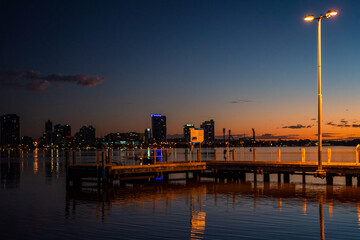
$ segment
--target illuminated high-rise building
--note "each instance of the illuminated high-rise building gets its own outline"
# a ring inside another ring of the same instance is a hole
[[[64,125],[58,124],[54,126],[54,142],[59,146],[60,146],[64,147],[66,142],[66,137],[70,137],[71,135],[71,126],[67,125]]]
[[[166,135],[167,137],[166,120],[166,116],[158,114],[153,114],[151,115],[152,121],[152,135],[155,142],[166,142],[167,140]]]
[[[190,129],[193,128],[194,128],[194,124],[185,124],[183,129],[184,137],[184,141],[186,142],[190,142]]]
[[[214,120],[211,119],[210,121],[206,121],[201,124],[201,127],[204,131],[204,141],[207,143],[213,143],[215,140],[215,125]]]
[[[6,147],[15,147],[19,145],[20,143],[20,125],[19,118],[20,117],[15,114],[9,114],[1,116],[1,146]]]
[[[152,129],[149,128],[145,129],[144,140],[145,145],[147,145],[151,143],[151,130]]]
[[[51,145],[53,142],[53,126],[51,121],[49,120],[45,122],[45,141],[47,145]]]
[[[82,126],[79,131],[79,132],[75,134],[75,138],[80,147],[90,147],[95,145],[95,129],[93,126],[89,125],[90,126]]]

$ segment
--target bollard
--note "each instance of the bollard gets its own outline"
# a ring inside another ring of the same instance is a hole
[[[232,150],[232,156],[234,162],[235,160],[235,149]]]
[[[256,149],[253,149],[253,161],[256,161]]]
[[[332,149],[328,148],[328,163],[331,163],[332,153],[331,155],[331,150]]]
[[[217,161],[217,149],[214,149],[214,160]]]
[[[302,157],[302,161],[304,164],[306,160],[305,157],[305,148],[303,148],[301,149]]]
[[[280,162],[281,160],[281,149],[279,149],[281,148],[277,149],[277,161]]]
[[[201,162],[201,153],[199,149],[197,149],[197,161],[200,162]]]
[[[73,151],[73,165],[77,164],[76,163],[76,151]]]
[[[187,163],[189,161],[188,156],[188,149],[185,149],[185,159]]]

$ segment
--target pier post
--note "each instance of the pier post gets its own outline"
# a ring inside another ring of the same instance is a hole
[[[357,147],[356,150],[356,164],[359,164],[359,151]]]
[[[217,149],[214,149],[214,160],[217,161]]]
[[[241,182],[245,182],[246,180],[246,173],[244,172],[240,172],[240,180]]]
[[[185,149],[185,159],[187,163],[189,161],[188,156],[188,149]]]
[[[73,165],[77,164],[76,163],[76,151],[73,151]]]
[[[345,176],[346,180],[346,186],[352,186],[352,175],[347,175]]]
[[[360,176],[357,176],[357,186],[360,186]]]
[[[306,174],[304,171],[302,174],[302,183],[305,184],[306,182]]]
[[[232,150],[232,156],[234,162],[235,160],[235,149]]]
[[[280,162],[281,160],[281,150],[279,147],[277,150],[277,161]]]
[[[156,164],[157,153],[157,149],[155,149],[157,148],[153,149],[154,155],[153,153],[154,157],[154,164]]]
[[[165,159],[165,161],[168,162],[169,152],[168,154],[168,149],[165,150],[165,156],[166,154]]]
[[[100,164],[99,156],[99,152],[100,151],[96,150],[96,164],[98,168]]]
[[[108,163],[111,164],[112,164],[112,152],[110,148],[108,151]]]
[[[255,170],[253,174],[254,174],[254,184],[258,183],[257,182],[257,174]]]
[[[143,149],[141,147],[141,165],[143,165],[143,156],[144,158],[143,153]]]
[[[135,150],[133,147],[132,155],[133,161],[133,165],[135,165]]]
[[[264,173],[263,176],[264,179],[262,180],[265,182],[270,182],[270,174],[266,173]]]
[[[253,161],[256,161],[256,149],[253,149]]]
[[[197,161],[200,162],[201,162],[201,153],[199,149],[197,149]]]
[[[284,183],[289,183],[290,181],[290,174],[288,173],[284,173]]]
[[[69,165],[70,151],[68,151],[70,150],[66,151],[65,159],[65,163],[66,167],[66,169]]]
[[[281,183],[281,173],[278,173],[278,183]]]
[[[332,149],[328,148],[328,163],[331,163],[332,153],[331,154],[331,150]]]
[[[333,176],[329,174],[326,174],[326,185],[333,185]]]
[[[305,163],[306,162],[305,155],[305,148],[302,148],[301,151],[302,158],[302,162]]]

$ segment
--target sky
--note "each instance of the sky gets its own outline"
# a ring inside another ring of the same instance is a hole
[[[317,22],[304,22],[303,17],[311,13],[317,17],[331,9],[339,11],[338,16],[322,20],[322,69],[323,125],[324,139],[345,139],[360,138],[360,112],[358,106],[360,102],[360,16],[360,1],[259,1],[255,0],[243,1],[178,1],[172,0],[154,1],[32,1],[0,0],[0,115],[13,113],[20,116],[22,136],[40,137],[49,118],[54,124],[70,124],[74,135],[82,125],[94,125],[97,137],[101,137],[111,132],[142,132],[151,125],[151,114],[162,114],[167,116],[167,130],[169,135],[182,134],[185,123],[194,123],[197,128],[205,120],[214,119],[216,135],[222,135],[222,128],[230,129],[234,136],[250,136],[253,127],[259,139],[317,139]]]

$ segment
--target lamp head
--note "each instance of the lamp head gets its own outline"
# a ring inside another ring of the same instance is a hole
[[[326,16],[327,18],[337,15],[338,12],[335,10],[329,10],[326,14]]]
[[[314,19],[314,15],[308,15],[303,19],[306,21],[313,21]]]

